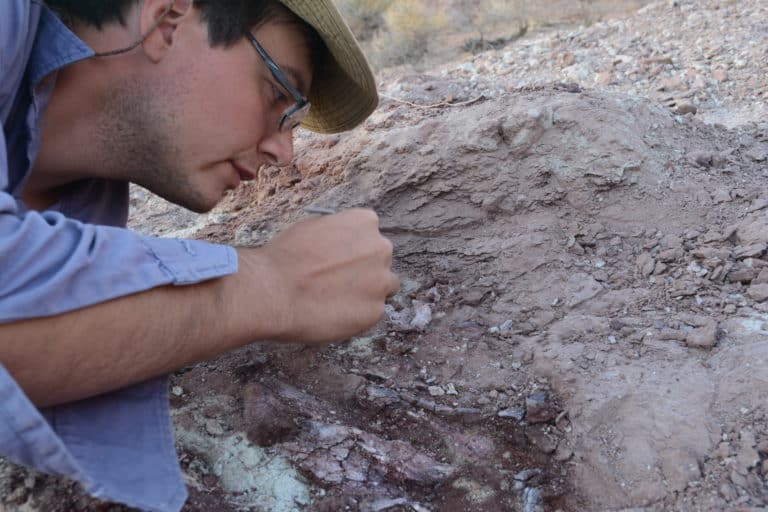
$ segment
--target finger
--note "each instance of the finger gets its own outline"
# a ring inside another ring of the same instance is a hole
[[[351,208],[341,213],[347,214],[356,218],[363,222],[367,223],[378,228],[379,224],[379,217],[377,213],[373,210],[368,208]]]

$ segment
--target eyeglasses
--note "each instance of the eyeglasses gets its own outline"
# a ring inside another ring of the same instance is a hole
[[[280,132],[289,131],[297,127],[306,116],[310,109],[311,104],[299,91],[292,86],[284,74],[273,60],[269,56],[253,35],[248,31],[246,35],[266,65],[273,77],[278,83],[283,88],[290,94],[295,103],[284,111],[280,120],[278,128]]]

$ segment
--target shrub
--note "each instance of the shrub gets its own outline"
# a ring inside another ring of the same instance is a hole
[[[337,6],[350,26],[353,32],[361,42],[370,41],[379,30],[381,30],[384,24],[384,12],[393,0],[336,0]]]
[[[525,30],[528,25],[527,14],[527,0],[462,0],[462,6],[468,14],[470,26],[476,31],[482,41],[488,34],[500,32],[505,38]]]
[[[427,52],[430,39],[447,28],[447,18],[438,0],[392,0],[383,14],[384,28],[376,33],[371,43],[372,60],[380,66],[398,65],[407,62],[419,61]]]

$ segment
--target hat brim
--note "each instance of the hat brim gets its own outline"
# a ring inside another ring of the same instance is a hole
[[[315,64],[314,75],[308,98],[312,105],[308,115],[300,125],[306,129],[321,133],[336,133],[349,130],[360,124],[376,109],[379,100],[374,75],[366,58],[356,39],[342,17],[332,0],[279,0],[283,4],[312,27],[324,42],[327,49],[326,57],[321,61]]]

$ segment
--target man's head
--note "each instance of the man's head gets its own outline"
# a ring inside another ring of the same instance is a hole
[[[321,41],[314,62],[323,65],[317,71],[316,87],[310,92],[310,99],[315,107],[304,125],[307,129],[323,133],[333,133],[350,129],[364,120],[376,107],[378,98],[372,72],[354,37],[331,0],[174,0],[179,7],[192,5],[201,11],[201,19],[207,24],[210,46],[229,46],[241,40],[245,31],[271,21],[301,21],[306,30]],[[129,11],[144,0],[45,0],[47,5],[57,11],[66,22],[84,24],[99,28],[110,23],[126,24]]]
[[[305,0],[193,0],[47,0],[96,52],[105,52],[141,41],[137,48],[114,56],[93,59],[89,64],[72,66],[71,83],[89,90],[96,127],[92,135],[101,151],[96,157],[104,166],[104,176],[134,181],[172,201],[197,211],[207,211],[243,179],[251,179],[262,164],[288,164],[292,157],[292,130],[279,130],[284,113],[294,107],[301,96],[308,97],[313,106],[304,124],[317,131],[340,131],[360,122],[375,106],[376,95],[370,71],[362,55],[346,60],[345,55],[360,51],[351,35],[346,45],[337,41],[338,22],[324,22],[331,1]],[[344,83],[353,84],[344,92],[328,85]],[[351,110],[343,100],[346,95],[355,105]],[[353,62],[351,74],[345,70]],[[361,58],[365,68],[360,72]]]

